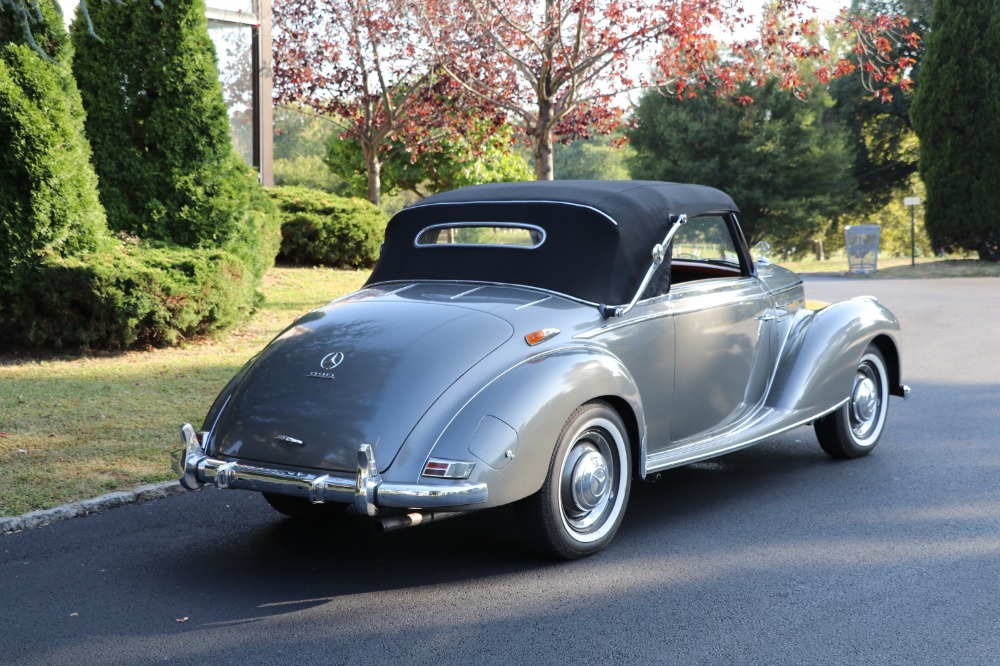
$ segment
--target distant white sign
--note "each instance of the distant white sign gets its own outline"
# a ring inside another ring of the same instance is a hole
[[[921,204],[921,198],[917,196],[910,196],[908,197],[904,197],[904,205],[909,206],[916,206]]]

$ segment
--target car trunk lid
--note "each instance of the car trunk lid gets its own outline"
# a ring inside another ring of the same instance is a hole
[[[237,386],[213,429],[213,448],[216,454],[254,461],[345,472],[356,470],[358,447],[370,443],[381,471],[390,465],[410,431],[435,400],[460,376],[512,336],[512,325],[495,315],[449,304],[368,300],[338,303],[304,316],[267,346]]]

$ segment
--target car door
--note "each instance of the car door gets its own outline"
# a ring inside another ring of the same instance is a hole
[[[677,446],[714,435],[735,426],[763,400],[769,376],[773,311],[769,291],[755,275],[734,217],[730,215],[708,215],[693,218],[678,231],[672,246],[670,302],[674,321],[674,386],[670,420],[670,446]]]

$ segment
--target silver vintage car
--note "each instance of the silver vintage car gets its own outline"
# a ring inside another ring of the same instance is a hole
[[[890,395],[903,397],[897,319],[873,298],[858,298],[815,309],[806,307],[801,279],[789,271],[752,258],[729,195],[699,185],[625,181],[554,181],[474,186],[432,196],[392,217],[379,260],[365,287],[297,320],[243,367],[212,404],[200,432],[185,424],[173,464],[185,488],[205,485],[257,491],[279,512],[298,517],[348,506],[390,529],[514,502],[527,532],[542,551],[568,560],[592,553],[608,545],[622,521],[632,484],[667,469],[731,452],[810,422],[824,451],[838,459],[865,456],[876,446],[885,425]]]

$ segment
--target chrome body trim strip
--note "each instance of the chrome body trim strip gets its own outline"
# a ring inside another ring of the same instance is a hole
[[[416,286],[416,282],[409,284],[394,290],[388,292],[384,295],[394,295],[412,288]]]
[[[476,292],[485,288],[485,285],[480,285],[450,297],[449,300],[455,300]]]
[[[365,443],[358,449],[358,467],[355,475],[327,474],[276,469],[211,458],[205,454],[191,425],[186,423],[181,429],[182,446],[172,453],[172,464],[182,486],[191,491],[210,483],[224,489],[241,489],[276,493],[307,498],[314,503],[334,502],[352,505],[362,515],[375,516],[382,507],[417,509],[466,506],[486,503],[489,495],[486,483],[451,483],[443,485],[389,483],[381,478],[371,446]]]
[[[532,302],[521,305],[515,308],[515,311],[519,311],[526,308],[538,305],[552,298],[552,296],[545,296],[545,297]]]
[[[848,403],[846,398],[832,408],[808,415],[798,414],[785,410],[764,408],[730,432],[713,434],[659,453],[647,457],[643,467],[646,473],[657,472],[714,457],[748,447],[761,441],[792,429],[812,422]]]
[[[401,282],[408,282],[408,288],[423,284],[439,285],[446,284],[475,284],[487,287],[495,287],[519,289],[547,294],[549,298],[554,297],[597,308],[599,304],[581,299],[567,294],[526,284],[497,282],[465,279],[460,280],[450,279],[421,279],[416,281],[410,280],[391,280],[367,285],[364,289],[375,289]],[[386,292],[377,295],[380,297],[393,295],[401,290]],[[543,298],[535,302],[537,303],[547,300]]]

